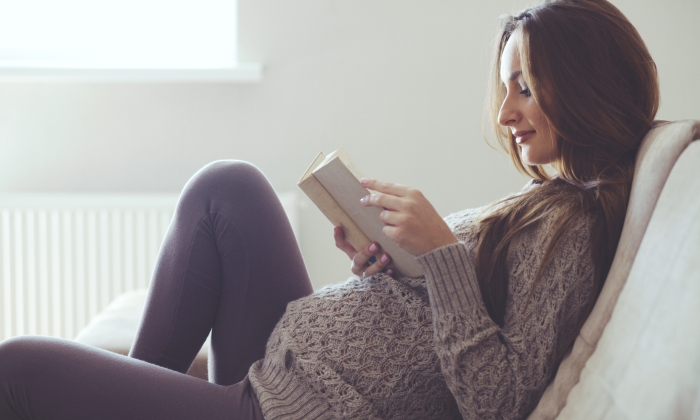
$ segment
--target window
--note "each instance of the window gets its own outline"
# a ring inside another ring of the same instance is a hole
[[[253,64],[241,65],[237,62],[237,9],[235,0],[26,0],[17,1],[5,0],[0,3],[0,79],[33,79],[42,78],[114,81],[150,81],[195,80],[204,81],[241,80],[259,78],[261,66]]]

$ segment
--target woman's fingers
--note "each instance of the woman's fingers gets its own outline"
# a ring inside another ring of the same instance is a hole
[[[364,272],[364,276],[368,276],[384,271],[391,260],[388,254],[382,253],[376,260],[376,261],[366,268]]]
[[[386,225],[397,225],[401,223],[405,217],[399,212],[395,211],[384,210],[380,214],[380,220]]]
[[[380,193],[375,193],[368,196],[361,198],[361,203],[365,206],[373,206],[382,207],[386,209],[395,210],[401,209],[404,199],[401,197]]]
[[[383,271],[391,259],[386,253],[379,254],[379,248],[376,243],[372,242],[358,252],[357,253],[352,260],[351,267],[351,271],[356,275],[360,276],[373,274],[380,271]]]
[[[363,206],[376,206],[385,209],[380,215],[380,219],[384,224],[382,231],[389,238],[395,242],[403,249],[414,255],[420,255],[438,247],[459,242],[449,227],[423,194],[419,190],[401,185],[370,179],[362,179],[362,184],[368,188],[377,191],[360,199]]]
[[[370,259],[378,252],[379,248],[376,243],[372,242],[357,252],[357,254],[353,257],[351,265],[351,270],[354,274],[358,275],[362,275],[362,274],[370,263]]]
[[[411,210],[415,203],[425,199],[420,191],[413,188],[397,184],[369,179],[363,178],[363,183],[367,188],[374,189],[376,192],[364,197],[360,200],[363,205],[368,206],[375,206],[382,207],[389,210],[402,211]]]
[[[346,253],[351,260],[357,253],[357,250],[349,243],[345,237],[342,227],[336,226],[334,229],[334,235],[335,243],[336,247]]]
[[[379,246],[375,243],[371,243],[358,252],[346,239],[342,227],[334,227],[334,235],[336,246],[348,255],[351,259],[351,271],[358,276],[368,276],[384,270],[391,259],[388,254],[384,253],[379,256]],[[388,270],[387,274],[392,275],[394,271]]]
[[[361,182],[365,187],[375,191],[397,196],[404,196],[408,192],[409,188],[405,186],[398,184],[375,180],[377,179],[362,178]]]

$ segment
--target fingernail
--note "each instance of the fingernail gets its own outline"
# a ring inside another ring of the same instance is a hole
[[[373,243],[373,244],[370,245],[369,250],[371,252],[376,252],[378,249],[377,245]]]
[[[385,264],[389,261],[389,257],[385,254],[381,256],[380,261],[384,264]]]
[[[362,184],[365,185],[369,184],[370,180],[369,178],[362,178],[361,181]]]
[[[361,204],[365,205],[364,204],[366,203],[367,199],[367,197],[362,197],[360,200]]]
[[[388,268],[387,273],[389,276],[393,275],[393,270],[389,269]]]

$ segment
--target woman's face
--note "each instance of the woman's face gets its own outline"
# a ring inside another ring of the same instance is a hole
[[[507,91],[506,96],[501,106],[498,117],[499,124],[509,127],[514,135],[517,143],[520,147],[522,162],[528,165],[543,165],[551,163],[557,158],[557,146],[556,135],[531,93],[522,74],[519,51],[515,37],[510,37],[502,53],[500,69],[500,78]]]

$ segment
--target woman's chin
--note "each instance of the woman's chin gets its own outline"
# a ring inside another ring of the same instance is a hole
[[[544,158],[527,153],[521,153],[521,159],[524,164],[530,166],[535,166],[548,165],[553,161],[550,159]]]
[[[540,165],[537,162],[537,160],[532,158],[533,157],[526,153],[522,153],[521,155],[521,159],[524,164],[530,166]]]

